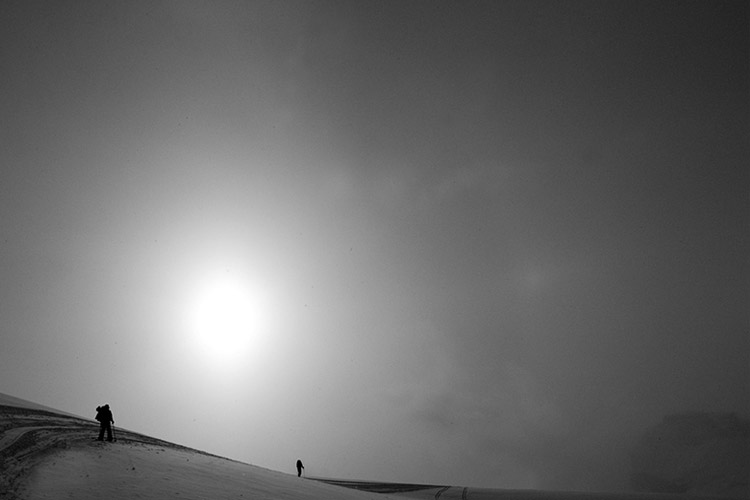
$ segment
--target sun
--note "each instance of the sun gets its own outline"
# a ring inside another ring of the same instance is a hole
[[[192,337],[197,348],[209,359],[224,362],[239,358],[254,348],[258,348],[267,327],[267,308],[260,293],[239,280],[228,277],[223,277],[205,281],[197,290],[189,315],[189,325]]]

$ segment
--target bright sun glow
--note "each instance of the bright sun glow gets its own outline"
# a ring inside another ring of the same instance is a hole
[[[229,361],[241,357],[251,349],[259,349],[264,339],[265,330],[268,326],[268,311],[261,294],[237,280],[229,278],[209,280],[199,288],[190,312],[190,330],[199,350],[211,359],[221,362]]]

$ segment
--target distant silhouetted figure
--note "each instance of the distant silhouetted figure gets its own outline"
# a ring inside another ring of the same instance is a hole
[[[304,466],[301,460],[298,459],[296,463],[296,467],[298,472],[298,477],[300,477],[304,468]]]
[[[113,437],[111,423],[114,423],[113,416],[108,404],[96,408],[97,412],[95,419],[100,422],[100,429],[98,439],[99,441],[103,441],[104,437],[105,429],[107,433],[107,441],[113,441]]]

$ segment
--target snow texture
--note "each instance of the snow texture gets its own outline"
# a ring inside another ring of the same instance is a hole
[[[287,474],[231,460],[123,429],[116,429],[116,442],[97,442],[98,425],[95,421],[59,412],[40,405],[0,394],[0,500],[25,500],[74,498],[79,500],[110,499],[266,499],[289,500],[385,500],[389,498],[487,500],[571,500],[575,499],[632,500],[695,498],[665,495],[551,492],[528,490],[493,490],[454,486],[420,485],[298,478],[295,474]]]

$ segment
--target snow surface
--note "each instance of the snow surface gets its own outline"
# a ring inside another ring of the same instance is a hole
[[[527,490],[495,490],[453,486],[411,485],[357,481],[315,480],[270,470],[220,457],[127,430],[116,429],[117,442],[97,442],[98,422],[56,411],[40,405],[0,394],[0,500],[26,500],[71,498],[80,500],[109,499],[191,499],[364,500],[408,499],[423,500],[435,499],[490,500],[577,500],[636,500],[698,498],[663,495],[613,494],[554,492]]]
[[[81,418],[77,415],[68,413],[45,406],[36,403],[0,393],[0,406],[22,407],[23,408],[41,410],[56,413],[69,416]]]
[[[135,442],[101,443],[96,441],[81,448],[65,450],[44,460],[31,476],[25,495],[32,499],[76,498],[81,499],[126,498],[181,499],[228,498],[277,499],[316,499],[325,498],[336,500],[383,498],[376,494],[353,491],[216,457],[205,455],[186,449],[175,449]]]
[[[279,499],[383,500],[383,495],[352,490],[257,467],[201,452],[129,431],[116,429],[117,442],[97,442],[98,422],[56,412],[46,407],[0,394],[0,499],[47,499],[73,498],[82,500],[139,498],[144,499],[222,499],[226,498]]]

